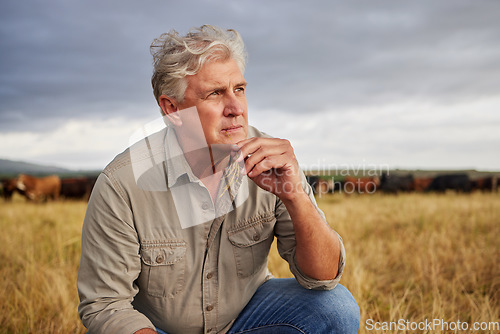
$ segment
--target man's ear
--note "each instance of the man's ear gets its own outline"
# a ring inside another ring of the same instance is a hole
[[[171,98],[165,95],[161,95],[158,102],[164,116],[166,116],[170,122],[176,126],[181,126],[182,122],[178,114],[178,112],[177,101],[173,98]]]

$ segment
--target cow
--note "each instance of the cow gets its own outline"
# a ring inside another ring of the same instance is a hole
[[[313,190],[313,193],[318,196],[332,192],[331,191],[331,187],[328,181],[318,176],[314,175],[309,175],[305,177],[307,181]]]
[[[413,190],[417,192],[425,192],[432,182],[434,178],[432,177],[423,177],[421,178],[414,178],[413,183]]]
[[[316,190],[317,185],[319,182],[319,176],[313,175],[306,175],[306,179],[308,183],[311,187],[312,189],[314,194],[317,194],[317,188]]]
[[[57,200],[59,196],[61,188],[61,180],[57,175],[53,175],[39,178],[25,174],[19,174],[16,184],[16,188],[22,192],[29,200],[38,201],[45,201],[49,199]]]
[[[471,189],[474,190],[485,192],[496,192],[497,190],[497,185],[498,181],[496,177],[494,176],[488,176],[490,177],[485,177],[473,180],[471,180]]]
[[[445,174],[443,175],[439,175],[435,177],[429,186],[425,191],[445,192],[447,190],[454,190],[458,192],[467,192],[467,193],[471,191],[471,183],[468,174]]]
[[[380,190],[385,193],[391,193],[396,194],[400,192],[410,192],[414,190],[413,185],[414,187],[414,178],[412,174],[402,175],[390,175],[387,173],[383,173],[381,179]]]
[[[11,200],[14,193],[16,192],[22,195],[25,195],[25,192],[17,188],[17,178],[12,178],[10,179],[6,179],[2,180],[3,197],[6,201],[10,201]]]
[[[96,181],[97,177],[82,177],[78,178],[65,178],[61,180],[61,190],[60,194],[62,198],[69,199],[84,199],[88,200],[91,192]]]
[[[348,176],[344,177],[343,189],[346,194],[359,193],[361,194],[366,193],[371,194],[375,192],[380,184],[380,177],[365,177],[359,178]]]

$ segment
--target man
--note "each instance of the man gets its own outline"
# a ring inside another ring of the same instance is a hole
[[[345,253],[341,238],[329,227],[317,206],[288,141],[267,136],[248,125],[244,72],[245,58],[243,42],[236,31],[204,26],[183,36],[173,32],[163,35],[151,44],[154,59],[153,90],[167,126],[147,136],[114,159],[100,175],[90,199],[83,227],[82,252],[78,281],[80,299],[79,312],[84,324],[91,333],[356,333],[359,325],[359,308],[349,292],[338,283],[344,267]],[[274,235],[277,237],[279,254],[288,262],[295,279],[273,279],[267,269],[267,258]]]

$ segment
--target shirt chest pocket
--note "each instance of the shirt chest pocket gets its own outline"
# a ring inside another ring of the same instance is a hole
[[[176,240],[174,241],[157,241],[153,243],[145,243],[141,245],[142,274],[141,281],[144,284],[149,295],[157,297],[166,297],[173,298],[184,288],[186,265],[185,257],[186,251],[186,242]]]
[[[228,237],[233,247],[234,256],[236,264],[237,274],[240,277],[247,277],[256,273],[267,266],[267,261],[270,248],[273,240],[275,215],[271,212],[253,218],[246,221],[232,229],[228,230]]]

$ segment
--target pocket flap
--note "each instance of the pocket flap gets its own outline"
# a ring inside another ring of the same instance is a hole
[[[255,218],[249,220],[243,225],[239,225],[235,228],[228,231],[228,238],[232,244],[238,247],[248,247],[254,245],[263,241],[267,239],[273,235],[274,231],[274,225],[270,223],[275,220],[274,214],[268,214],[261,215]]]
[[[186,251],[186,243],[183,241],[167,241],[163,242],[148,243],[141,245],[141,258],[143,262],[147,265],[154,266],[171,265],[175,263],[180,261],[185,255]]]

